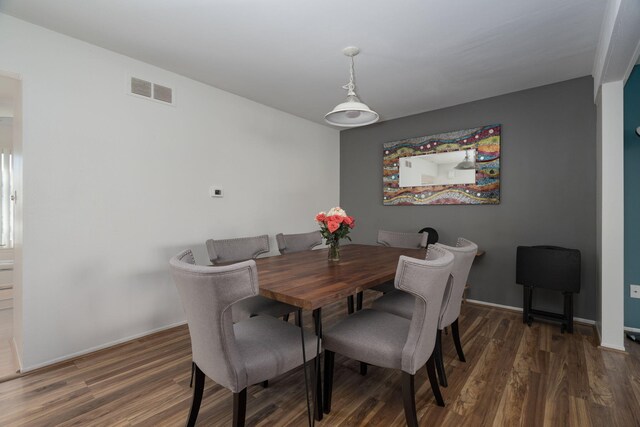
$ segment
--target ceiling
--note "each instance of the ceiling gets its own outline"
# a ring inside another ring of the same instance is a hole
[[[283,0],[55,0],[0,0],[0,11],[47,28],[129,56],[309,120],[324,124],[323,116],[347,95],[341,87],[348,81],[348,62],[341,52],[344,47],[354,45],[361,48],[361,54],[354,59],[359,97],[386,120],[591,74],[606,0],[458,0],[454,1],[420,0],[391,1],[375,0],[327,0],[319,1]]]

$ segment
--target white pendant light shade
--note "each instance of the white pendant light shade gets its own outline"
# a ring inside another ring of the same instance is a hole
[[[346,101],[337,105],[334,109],[325,115],[325,121],[330,124],[341,127],[355,127],[362,126],[374,123],[379,120],[379,115],[359,100],[355,92],[355,81],[354,74],[353,57],[359,53],[359,49],[355,47],[348,47],[343,50],[343,53],[351,58],[350,79],[349,83],[342,87],[348,91]]]
[[[344,127],[353,127],[362,126],[374,123],[379,120],[379,115],[365,104],[359,101],[356,96],[354,99],[349,99],[345,102],[337,105],[333,110],[325,115],[325,121],[333,125]]]

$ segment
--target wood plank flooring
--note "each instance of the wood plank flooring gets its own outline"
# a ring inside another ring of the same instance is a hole
[[[627,340],[628,354],[598,350],[592,326],[576,325],[575,334],[561,334],[557,325],[536,323],[530,328],[520,322],[522,314],[464,303],[460,323],[467,363],[458,362],[451,336],[442,336],[449,387],[441,389],[446,402],[446,408],[436,406],[424,369],[419,373],[416,382],[418,414],[421,426],[640,426],[640,345]],[[189,387],[190,345],[187,327],[178,327],[26,375],[0,384],[0,426],[180,426],[186,421],[191,395]],[[336,355],[332,411],[318,426],[404,426],[399,372],[370,366],[368,376],[360,376],[358,363]],[[247,426],[302,426],[306,424],[306,409],[302,371],[298,370],[271,381],[268,389],[250,386],[247,401]],[[230,392],[207,379],[198,426],[230,425],[233,398]],[[324,310],[325,325],[329,325],[346,312],[346,304],[339,303]],[[375,293],[367,293],[366,304]]]

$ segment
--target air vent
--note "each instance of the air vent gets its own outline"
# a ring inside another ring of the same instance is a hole
[[[130,93],[134,95],[140,96],[167,104],[173,105],[173,89],[169,87],[134,77],[130,77]]]
[[[131,80],[131,93],[142,96],[146,97],[151,98],[152,94],[152,83],[144,80],[132,77]]]
[[[155,84],[153,86],[154,89],[153,94],[154,99],[171,104],[172,102],[172,89],[161,85]]]

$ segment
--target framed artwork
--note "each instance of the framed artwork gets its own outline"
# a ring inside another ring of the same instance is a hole
[[[500,157],[501,125],[489,125],[481,127],[384,143],[383,148],[383,204],[391,206],[406,205],[478,204],[500,204]]]

